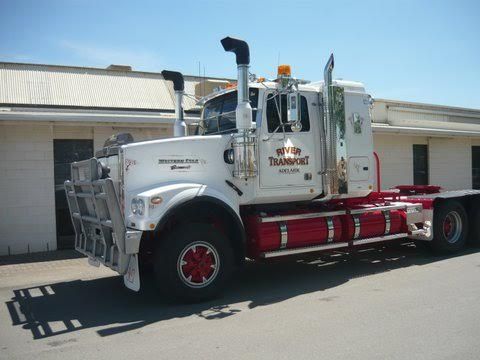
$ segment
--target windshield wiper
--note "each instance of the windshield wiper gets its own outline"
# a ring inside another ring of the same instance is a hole
[[[203,121],[205,121],[215,118],[228,115],[236,112],[236,110],[231,110],[233,111],[226,112],[211,116],[211,117],[204,118]]]

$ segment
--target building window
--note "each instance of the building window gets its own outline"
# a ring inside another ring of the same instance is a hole
[[[53,141],[54,159],[55,200],[57,240],[57,249],[65,249],[74,248],[75,234],[70,216],[64,185],[64,180],[71,179],[70,168],[70,162],[79,161],[91,158],[93,155],[93,140],[70,140],[56,139]]]
[[[472,146],[472,188],[475,189],[480,189],[480,146]]]
[[[428,185],[429,181],[428,162],[428,145],[414,144],[413,147],[413,170],[414,174],[413,175],[414,185]]]

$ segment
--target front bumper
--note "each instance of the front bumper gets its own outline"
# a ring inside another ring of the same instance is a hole
[[[75,249],[95,261],[99,262],[123,275],[127,272],[131,257],[138,253],[142,231],[126,228],[114,182],[111,178],[97,179],[97,158],[77,162],[71,164],[72,181],[65,181],[65,189],[72,221],[75,232]]]

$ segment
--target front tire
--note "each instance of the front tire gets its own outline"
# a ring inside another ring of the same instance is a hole
[[[154,274],[161,291],[167,296],[189,302],[197,302],[213,298],[221,293],[231,276],[234,263],[233,251],[228,240],[224,234],[213,226],[208,224],[196,223],[188,224],[171,231],[155,250]]]
[[[433,224],[433,239],[430,243],[433,250],[438,253],[447,254],[451,254],[459,251],[464,247],[467,239],[469,225],[466,212],[462,204],[454,200],[448,200],[435,206]]]

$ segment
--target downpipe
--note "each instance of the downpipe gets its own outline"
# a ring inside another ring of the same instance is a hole
[[[165,80],[172,81],[175,93],[175,112],[174,133],[174,137],[182,137],[187,135],[187,129],[186,124],[184,120],[183,102],[184,90],[184,80],[183,75],[179,72],[164,70],[161,73]]]

